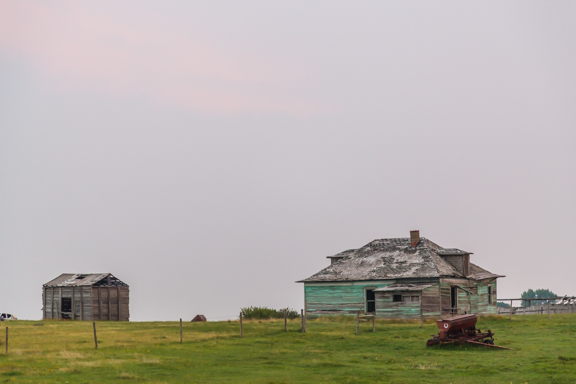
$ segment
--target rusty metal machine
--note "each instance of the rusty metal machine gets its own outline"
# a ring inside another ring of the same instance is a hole
[[[438,335],[431,335],[434,337],[426,342],[428,347],[436,344],[458,343],[459,344],[468,343],[503,349],[510,349],[494,345],[493,333],[489,330],[486,332],[481,332],[481,330],[476,328],[477,316],[473,314],[466,314],[443,319],[437,320],[437,324],[440,331]]]

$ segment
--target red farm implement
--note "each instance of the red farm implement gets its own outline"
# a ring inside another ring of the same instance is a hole
[[[427,346],[432,346],[436,344],[441,344],[456,343],[461,345],[465,343],[474,344],[503,349],[510,349],[505,347],[495,346],[493,338],[494,334],[489,330],[486,332],[481,332],[481,330],[476,328],[477,316],[473,314],[466,315],[461,315],[443,319],[437,320],[439,331],[439,335],[433,335],[433,338],[427,341]]]

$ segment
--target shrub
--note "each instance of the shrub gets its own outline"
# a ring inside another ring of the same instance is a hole
[[[256,307],[253,306],[245,308],[241,308],[241,312],[244,319],[279,319],[284,318],[284,311],[286,311],[288,319],[294,319],[300,317],[300,316],[296,310],[288,308],[280,309],[278,310],[266,307]]]

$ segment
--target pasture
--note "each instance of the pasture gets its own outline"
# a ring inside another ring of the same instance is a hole
[[[421,329],[419,322],[401,322],[377,321],[374,334],[370,322],[361,323],[360,335],[355,336],[355,318],[340,318],[308,320],[307,333],[300,333],[300,319],[289,321],[288,332],[283,332],[283,320],[257,321],[244,321],[244,338],[239,338],[239,321],[196,323],[184,322],[183,341],[180,345],[179,322],[97,322],[99,349],[95,350],[91,322],[69,321],[18,321],[1,323],[0,382],[27,383],[308,383],[576,383],[576,315],[554,315],[550,321],[545,315],[515,316],[511,321],[504,317],[479,318],[477,327],[494,331],[496,344],[513,348],[509,351],[473,346],[447,346],[427,348],[424,342],[438,330],[435,323],[427,323]],[[4,355],[4,327],[9,326],[9,355]]]

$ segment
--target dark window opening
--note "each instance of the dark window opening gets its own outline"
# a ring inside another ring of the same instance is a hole
[[[76,278],[76,280],[80,280],[85,278],[89,275],[78,275]]]
[[[492,287],[490,286],[488,286],[488,303],[491,304],[493,303],[492,296]]]
[[[61,306],[62,318],[66,319],[70,319],[71,317],[72,305],[71,298],[62,298],[61,301]]]
[[[375,294],[374,290],[366,290],[366,312],[369,313],[374,313],[376,308],[375,307]]]
[[[451,288],[451,312],[453,313],[457,313],[458,300],[457,299],[458,291],[458,287],[454,286],[452,287]]]
[[[393,295],[393,302],[402,302],[402,295]]]

